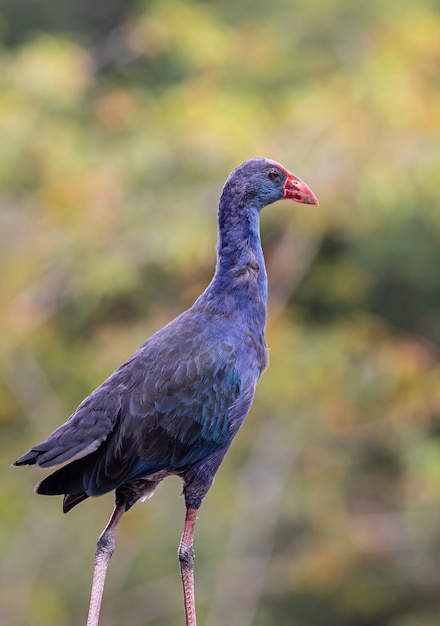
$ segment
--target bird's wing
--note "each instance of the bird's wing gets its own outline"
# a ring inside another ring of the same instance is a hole
[[[232,343],[224,338],[213,343],[191,336],[191,345],[180,342],[178,350],[168,349],[165,359],[160,359],[148,364],[146,374],[124,399],[117,426],[98,452],[92,468],[86,472],[84,488],[89,493],[96,495],[114,488],[123,482],[151,475],[164,470],[175,472],[202,459],[230,442],[242,420],[237,419],[237,401],[241,394],[243,380],[236,365],[236,357]],[[246,405],[245,416],[250,404],[250,400]]]
[[[45,441],[35,446],[14,464],[19,465],[35,463],[42,467],[83,459],[85,490],[102,493],[111,489],[125,480],[130,480],[169,468],[180,468],[203,458],[230,441],[244,418],[250,405],[258,376],[237,365],[237,342],[232,339],[224,327],[213,324],[203,316],[197,317],[186,312],[154,335],[106,381],[84,400],[72,416]],[[243,385],[247,394],[238,402]]]
[[[97,450],[113,429],[122,403],[121,389],[116,388],[112,389],[105,382],[83,401],[69,419],[49,436],[47,440],[40,443],[31,448],[27,453],[15,461],[14,465],[29,465],[36,464],[41,467],[51,467],[67,461],[73,461],[86,456]]]

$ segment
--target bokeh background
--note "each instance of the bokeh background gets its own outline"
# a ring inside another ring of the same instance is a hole
[[[0,6],[0,456],[0,619],[3,626],[76,626],[85,623],[95,542],[112,509],[112,495],[85,503],[63,517],[60,498],[34,497],[32,487],[45,473],[34,468],[12,470],[9,463],[65,420],[79,402],[147,337],[194,301],[213,273],[217,198],[228,172],[244,159],[263,155],[281,161],[314,188],[321,207],[279,203],[262,213],[262,232],[270,282],[270,311],[267,335],[273,362],[261,381],[251,414],[235,441],[200,512],[196,538],[196,579],[199,622],[206,626],[435,626],[440,620],[440,1],[263,0],[134,0],[3,0]],[[164,482],[153,500],[132,510],[121,525],[104,595],[102,626],[180,625],[183,619],[176,552],[185,513],[178,479]]]

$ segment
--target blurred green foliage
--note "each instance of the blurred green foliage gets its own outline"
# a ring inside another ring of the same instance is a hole
[[[225,177],[241,160],[262,155],[281,161],[311,185],[321,201],[319,209],[283,203],[262,213],[262,231],[270,282],[269,342],[273,362],[260,384],[252,412],[227,457],[200,514],[196,540],[197,598],[201,624],[249,626],[433,626],[438,623],[440,572],[440,200],[440,3],[436,0],[358,3],[348,0],[219,1],[215,3],[188,0],[76,2],[5,0],[0,7],[0,364],[0,408],[2,481],[0,487],[0,613],[3,626],[74,626],[85,622],[95,541],[111,510],[111,495],[83,505],[64,518],[58,498],[36,498],[31,485],[44,475],[38,469],[11,470],[11,461],[65,420],[76,405],[150,334],[190,304],[210,280],[214,265],[216,201]],[[182,613],[176,551],[184,516],[177,480],[164,483],[153,501],[130,512],[121,526],[104,599],[102,625],[182,624]]]

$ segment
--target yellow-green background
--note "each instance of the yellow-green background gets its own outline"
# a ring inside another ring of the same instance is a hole
[[[262,212],[262,231],[270,282],[268,337],[272,364],[262,379],[251,414],[228,454],[200,513],[196,536],[196,578],[199,619],[202,626],[436,626],[440,619],[440,9],[438,0],[359,2],[355,0],[273,0],[41,1],[5,0],[0,4],[0,619],[2,626],[77,626],[85,623],[95,541],[112,509],[112,495],[87,502],[63,517],[60,498],[39,498],[32,493],[33,484],[46,474],[37,468],[12,469],[10,463],[64,421],[82,399],[153,332],[190,304],[211,279],[214,263],[216,201],[226,174],[242,160],[259,155],[279,160],[307,182],[321,199],[319,208],[282,202]],[[131,510],[121,525],[107,583],[102,614],[102,626],[180,625],[183,617],[176,551],[185,513],[178,480],[168,480],[152,500]]]

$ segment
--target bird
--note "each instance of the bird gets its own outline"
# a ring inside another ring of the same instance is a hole
[[[97,542],[87,626],[98,626],[106,572],[115,547],[115,531],[125,513],[137,502],[150,498],[161,481],[171,475],[177,475],[182,481],[186,513],[178,551],[186,626],[196,626],[194,582],[194,534],[197,512],[213,482],[217,470],[250,409],[259,377],[268,365],[268,352],[265,338],[268,286],[260,235],[260,212],[264,207],[281,199],[289,199],[299,203],[318,205],[317,197],[304,182],[276,161],[261,157],[247,160],[233,170],[225,182],[218,204],[218,232],[215,273],[209,285],[192,306],[155,333],[127,360],[83,401],[64,424],[14,462],[14,466],[35,465],[43,469],[65,464],[36,485],[35,493],[46,495],[63,495],[63,510],[65,514],[85,499],[114,491],[115,501],[113,512]]]

